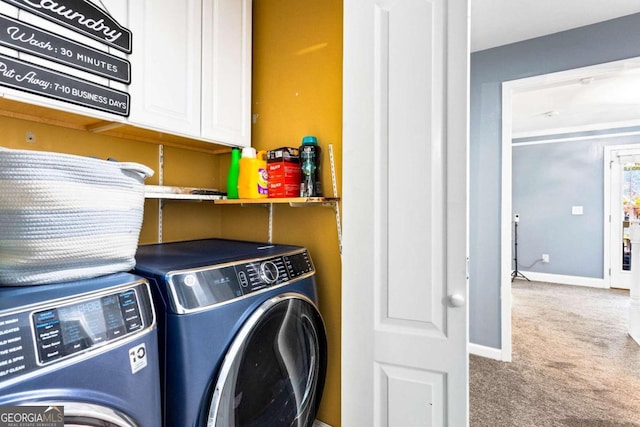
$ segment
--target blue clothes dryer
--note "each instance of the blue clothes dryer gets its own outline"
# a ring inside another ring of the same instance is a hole
[[[140,246],[137,253],[135,273],[145,277],[150,281],[156,305],[160,333],[161,363],[161,380],[163,384],[163,414],[165,427],[269,427],[312,426],[324,387],[327,359],[326,332],[318,308],[314,266],[308,251],[302,247],[216,239],[190,241]]]
[[[158,342],[154,310],[148,282],[143,278],[127,273],[119,273],[92,279],[36,286],[0,287],[0,405],[41,407],[63,412],[65,425],[82,426],[144,427],[161,427],[161,419]]]

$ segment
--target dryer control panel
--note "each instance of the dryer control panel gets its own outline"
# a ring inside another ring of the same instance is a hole
[[[167,276],[173,298],[174,308],[181,313],[185,313],[223,303],[268,288],[311,276],[315,271],[309,252],[305,249],[278,256],[255,259],[193,269],[170,272]]]

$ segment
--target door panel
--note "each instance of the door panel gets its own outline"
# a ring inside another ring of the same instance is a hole
[[[442,104],[444,85],[441,70],[433,64],[444,64],[442,38],[437,36],[442,14],[439,2],[432,3],[422,0],[409,0],[378,5],[378,42],[383,60],[378,65],[380,104],[380,119],[388,130],[380,136],[380,155],[377,160],[381,163],[388,162],[388,170],[379,177],[387,182],[387,200],[381,199],[381,203],[395,208],[388,210],[388,221],[381,222],[380,226],[388,225],[388,260],[381,260],[382,264],[388,262],[388,281],[394,286],[385,286],[388,290],[387,312],[382,314],[384,323],[386,317],[410,322],[406,326],[441,329],[444,323],[444,311],[440,303],[445,289],[441,286],[416,286],[416,280],[443,285],[443,254],[444,250],[443,227],[443,189],[444,183],[442,159],[443,146],[442,129]],[[420,274],[416,277],[416,270],[407,266],[421,266]],[[407,247],[420,249],[406,251]],[[382,163],[377,169],[384,171]]]
[[[421,370],[410,369],[388,365],[379,365],[379,370],[381,390],[387,394],[381,400],[381,408],[385,402],[391,402],[388,417],[390,427],[400,425],[407,427],[443,426],[442,412],[434,410],[434,408],[442,408],[445,404],[440,400],[444,394],[444,387],[445,379],[443,375]],[[409,420],[406,419],[406,414],[420,414]],[[423,402],[434,402],[434,404],[425,406]]]

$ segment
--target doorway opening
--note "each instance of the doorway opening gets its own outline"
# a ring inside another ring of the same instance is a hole
[[[613,288],[630,289],[631,285],[633,265],[631,263],[631,243],[629,239],[629,227],[631,222],[640,220],[640,145],[636,144],[605,146],[605,188],[610,189],[605,200],[605,209],[608,208],[610,221],[608,236],[610,259],[607,286]]]
[[[518,95],[536,90],[562,86],[573,80],[587,85],[600,76],[609,76],[617,70],[640,69],[640,58],[633,58],[620,61],[506,82],[502,86],[502,150],[501,231],[501,337],[501,360],[510,362],[512,357],[511,300],[511,278],[513,271],[513,219],[514,215],[513,208],[513,142],[516,135],[514,131],[514,99]],[[603,203],[603,219],[602,265],[604,273],[602,278],[586,278],[579,283],[572,283],[572,276],[556,276],[562,280],[557,283],[576,284],[599,287],[609,287],[609,275],[608,270],[613,252],[610,248],[611,232],[613,225],[609,223],[609,204]],[[559,142],[553,137],[564,134],[575,134],[587,130],[593,132],[620,127],[639,126],[640,122],[620,124],[614,125],[614,120],[609,117],[600,122],[592,120],[588,126],[583,125],[553,129],[537,133],[545,136],[545,143]],[[610,187],[604,186],[605,198],[611,193]],[[621,251],[620,265],[623,265],[624,255]],[[549,117],[558,115],[549,110]],[[570,140],[561,137],[562,141]],[[534,136],[532,131],[528,137]]]

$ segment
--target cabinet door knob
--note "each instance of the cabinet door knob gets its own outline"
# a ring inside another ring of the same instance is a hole
[[[448,296],[449,302],[453,307],[459,307],[464,305],[465,303],[465,297],[460,294],[453,294]]]

